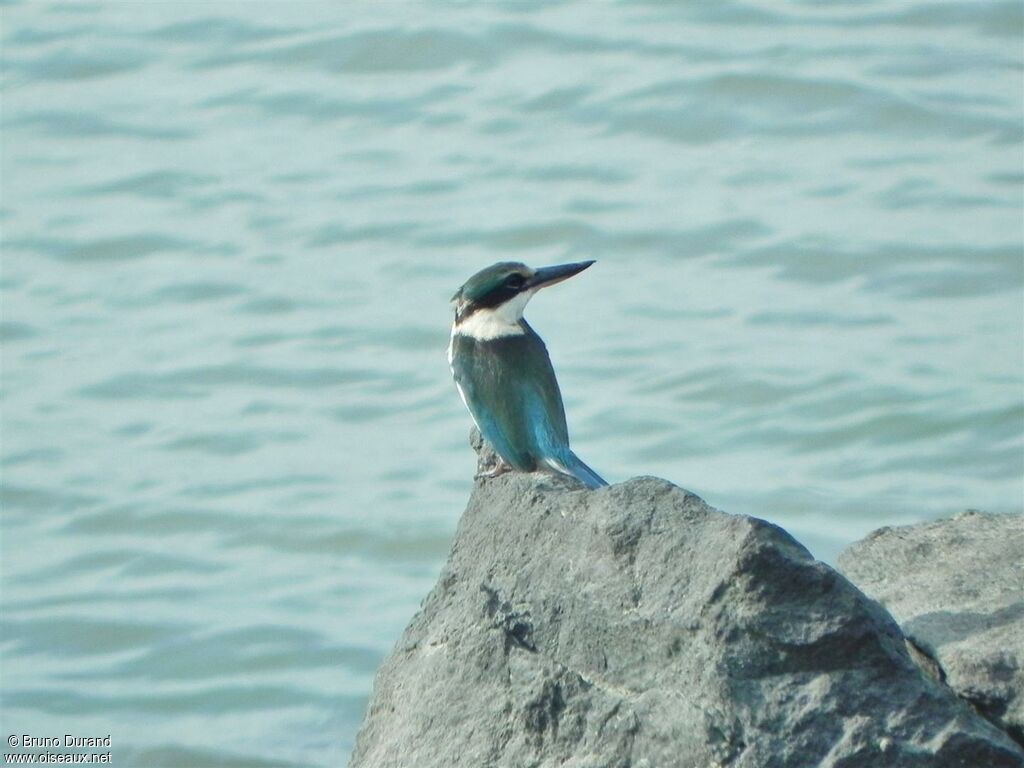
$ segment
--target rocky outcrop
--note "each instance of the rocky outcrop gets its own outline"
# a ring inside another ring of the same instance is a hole
[[[1024,746],[1024,531],[1024,518],[1019,515],[997,515],[971,511],[947,520],[904,527],[882,528],[847,549],[839,558],[840,567],[850,579],[889,611],[900,625],[921,665]]]
[[[776,526],[757,519],[720,513],[692,494],[656,478],[641,478],[592,492],[553,476],[512,473],[477,482],[441,577],[380,671],[351,763],[352,768],[536,766],[631,768],[795,766],[1024,766],[1024,753],[1011,739],[913,664],[898,626],[884,610]]]

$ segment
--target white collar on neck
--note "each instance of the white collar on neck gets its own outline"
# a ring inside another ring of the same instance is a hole
[[[452,335],[468,336],[477,340],[488,340],[508,336],[522,335],[526,332],[520,322],[525,308],[535,291],[528,289],[496,307],[478,309],[463,319],[457,319],[452,330]]]

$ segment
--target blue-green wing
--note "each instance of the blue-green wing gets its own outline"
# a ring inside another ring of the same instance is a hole
[[[531,471],[548,457],[561,455],[569,447],[563,405],[555,376],[544,343],[527,325],[527,333],[483,341],[457,335],[453,342],[453,374],[465,402],[483,436],[508,463],[520,470]]]

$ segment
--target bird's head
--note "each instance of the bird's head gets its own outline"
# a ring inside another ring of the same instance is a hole
[[[479,313],[487,313],[493,320],[510,324],[518,323],[529,300],[538,290],[562,281],[582,271],[594,263],[594,261],[581,262],[533,269],[520,262],[499,262],[476,273],[465,282],[452,298],[456,315],[456,325]]]

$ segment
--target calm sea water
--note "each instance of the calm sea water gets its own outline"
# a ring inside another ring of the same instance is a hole
[[[466,441],[470,422],[450,382],[445,355],[451,294],[469,274],[498,259],[539,265],[596,257],[593,269],[535,298],[527,314],[552,349],[578,454],[613,482],[646,473],[667,477],[730,512],[754,514],[784,525],[824,560],[873,528],[948,515],[969,507],[1015,512],[1024,504],[1024,141],[1024,16],[1020,2],[705,2],[701,3],[395,3],[5,2],[2,7],[2,657],[2,734],[111,736],[117,766],[339,766],[347,760],[377,666],[434,581],[470,489],[475,460]]]

